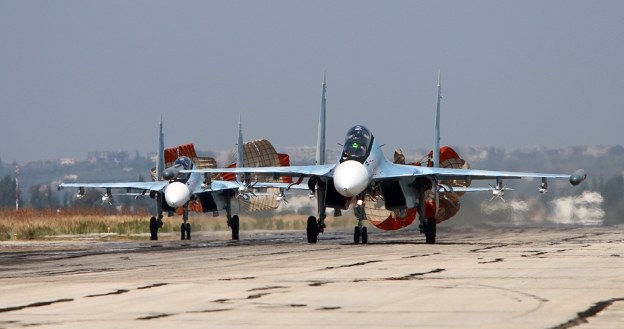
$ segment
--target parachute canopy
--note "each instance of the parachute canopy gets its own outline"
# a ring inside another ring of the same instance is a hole
[[[365,210],[367,218],[372,224],[381,229],[386,230],[397,230],[412,224],[418,214],[416,208],[408,208],[404,212],[390,211],[386,210],[382,199],[375,200],[369,199],[365,204]],[[463,193],[438,193],[439,207],[436,215],[435,191],[428,191],[426,196],[425,211],[427,218],[435,217],[437,223],[447,220],[456,214],[460,208],[460,203],[459,199]],[[461,159],[455,150],[448,146],[440,147],[440,167],[445,168],[460,168],[467,169],[471,167],[465,160]],[[407,164],[409,165],[433,167],[433,151],[430,151],[427,155],[417,162]],[[466,187],[471,184],[462,180],[446,180],[438,183],[454,187]],[[396,149],[394,156],[394,162],[400,164],[405,164],[405,157],[400,149]]]

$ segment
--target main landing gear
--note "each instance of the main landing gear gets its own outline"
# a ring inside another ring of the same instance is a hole
[[[231,232],[232,240],[239,240],[239,233],[240,223],[239,216],[237,215],[232,216],[231,197],[228,197],[226,203],[226,209],[227,225],[231,228]]]
[[[427,244],[435,244],[436,238],[436,221],[434,217],[430,218],[426,218],[425,192],[426,190],[432,187],[424,184],[418,185],[418,194],[419,198],[417,207],[419,216],[420,226],[419,224],[420,232],[425,235]]]
[[[434,218],[428,218],[430,219],[425,219],[420,226],[420,231],[425,235],[427,244],[435,244],[436,240],[436,222]]]
[[[326,226],[323,219],[318,219],[318,220],[313,216],[309,216],[307,221],[306,232],[308,243],[317,243],[319,234],[324,232],[324,229]]]
[[[307,238],[308,243],[317,243],[319,232],[319,225],[318,225],[316,217],[312,216],[309,216],[307,222],[306,232]]]
[[[150,233],[150,240],[158,240],[158,231],[161,226],[162,228],[163,223],[161,218],[158,218],[154,216],[153,215],[150,219],[150,225],[149,223]]]
[[[229,219],[228,219],[227,223],[228,225],[231,229],[232,235],[232,240],[239,240],[239,232],[240,224],[239,217],[238,215],[234,215],[234,216]]]
[[[163,220],[162,222],[163,214],[162,204],[163,202],[163,195],[160,193],[153,192],[150,192],[150,197],[156,200],[157,210],[157,216],[151,216],[149,225],[150,231],[150,240],[158,240],[158,231],[163,225]]]

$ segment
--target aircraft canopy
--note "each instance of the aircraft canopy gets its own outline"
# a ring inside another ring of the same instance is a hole
[[[361,125],[358,125],[353,127],[348,130],[346,136],[341,161],[352,160],[362,162],[370,152],[370,146],[371,146],[373,137],[369,130],[365,127]]]

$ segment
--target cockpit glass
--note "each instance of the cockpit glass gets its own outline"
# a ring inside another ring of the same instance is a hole
[[[349,159],[360,161],[364,159],[368,155],[370,146],[372,140],[372,136],[369,130],[363,126],[359,125],[351,128],[347,133],[346,137],[343,151],[342,160],[351,160]]]
[[[176,165],[180,165],[182,166],[184,170],[188,170],[192,169],[192,161],[187,157],[184,156],[177,159],[176,160],[174,164],[174,166]]]

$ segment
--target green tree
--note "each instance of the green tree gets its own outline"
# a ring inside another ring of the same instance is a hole
[[[82,198],[76,198],[74,204],[76,208],[84,209],[95,208],[99,207],[102,203],[101,198],[101,194],[98,190],[94,189],[88,189]]]
[[[9,208],[15,206],[16,188],[16,184],[15,179],[8,175],[6,175],[0,182],[0,208]]]
[[[33,208],[38,210],[58,208],[58,203],[49,185],[47,184],[38,184],[30,187],[30,194],[31,196],[30,203]]]
[[[620,175],[610,179],[604,184],[600,191],[604,198],[603,207],[605,211],[605,224],[609,225],[622,223],[622,217],[621,215],[624,211],[624,177]]]

